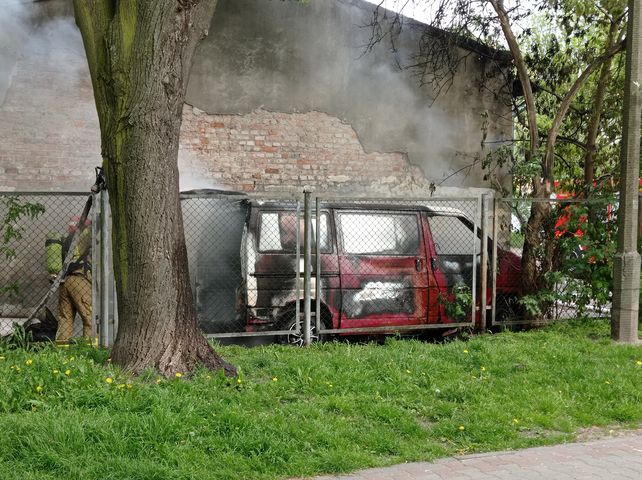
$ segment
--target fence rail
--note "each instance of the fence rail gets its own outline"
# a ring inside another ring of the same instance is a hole
[[[408,199],[341,197],[308,193],[255,195],[213,191],[195,191],[181,194],[190,275],[199,323],[205,335],[214,338],[272,336],[291,343],[305,344],[319,336],[368,334],[473,327],[484,328],[530,323],[534,317],[551,321],[579,316],[607,316],[610,310],[610,293],[606,276],[600,293],[595,291],[595,278],[606,275],[617,203],[613,200],[583,201],[562,199],[545,201],[550,214],[541,231],[543,250],[552,238],[554,253],[537,251],[537,269],[550,261],[546,288],[527,296],[521,293],[521,254],[533,200],[493,198],[489,197]],[[53,270],[65,248],[65,237],[73,228],[73,217],[79,215],[87,195],[83,193],[20,192],[0,195],[0,218],[4,219],[0,273],[0,336],[6,336],[23,323],[50,287]],[[118,327],[117,302],[111,265],[111,225],[107,198],[104,193],[95,200],[87,235],[90,255],[68,272],[66,280],[29,327],[35,336],[63,341],[80,336],[97,337],[102,345],[112,345]],[[32,216],[25,205],[38,206]]]

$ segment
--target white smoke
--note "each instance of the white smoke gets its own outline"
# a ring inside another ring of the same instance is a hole
[[[26,6],[22,1],[16,0],[5,0],[0,3],[0,107],[4,102],[6,92],[11,82],[11,77],[16,61],[29,34],[31,28],[29,20],[29,13]]]
[[[224,187],[210,179],[206,178],[206,173],[200,174],[192,172],[181,172],[179,175],[179,187],[181,192],[202,189],[206,189],[229,190],[229,188]]]
[[[33,2],[24,0],[0,0],[0,107],[4,104],[7,94],[12,84],[12,77],[17,65],[26,59],[32,59],[36,56],[46,59],[47,64],[56,66],[65,65],[65,81],[75,85],[82,81],[87,81],[87,70],[84,50],[80,33],[75,24],[68,2],[64,1]],[[42,75],[48,75],[45,70]]]
[[[179,180],[179,187],[181,192],[200,189],[207,189],[230,190],[229,188],[221,185],[211,178],[207,171],[207,158],[202,158],[197,155],[192,153],[181,147],[178,156]]]

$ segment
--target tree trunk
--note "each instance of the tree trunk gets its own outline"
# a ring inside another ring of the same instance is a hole
[[[533,294],[542,288],[542,280],[538,264],[538,260],[540,257],[538,250],[542,245],[543,239],[542,234],[544,229],[543,228],[550,213],[550,203],[543,201],[537,201],[537,199],[548,198],[546,191],[546,187],[544,183],[540,183],[533,195],[535,201],[532,202],[531,210],[524,234],[524,244],[522,254],[521,268],[522,290],[524,294]]]
[[[602,65],[596,87],[594,99],[592,116],[589,123],[586,144],[586,149],[584,165],[584,181],[587,191],[592,190],[594,178],[594,157],[596,150],[596,141],[599,131],[601,117],[606,91],[610,77],[610,71],[613,57],[609,57]],[[616,41],[618,25],[615,21],[611,23],[607,39],[606,51],[610,50]]]
[[[229,375],[235,375],[235,369],[216,354],[198,328],[189,279],[182,215],[179,197],[177,157],[183,104],[193,52],[199,40],[204,37],[217,0],[119,0],[74,0],[76,19],[82,33],[91,73],[102,136],[102,150],[112,213],[113,230],[114,268],[118,298],[119,329],[112,353],[113,363],[135,373],[152,366],[167,376],[190,371],[198,362],[212,369],[222,368]]]

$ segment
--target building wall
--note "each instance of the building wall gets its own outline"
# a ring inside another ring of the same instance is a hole
[[[473,187],[486,186],[479,163],[484,153],[481,148],[483,114],[488,113],[488,142],[512,137],[510,99],[500,87],[482,88],[481,77],[489,66],[471,54],[454,77],[451,85],[438,94],[426,85],[420,87],[416,71],[398,68],[415,62],[423,26],[406,25],[396,42],[396,51],[392,52],[385,41],[365,55],[365,48],[371,35],[371,29],[363,26],[371,22],[374,5],[360,0],[330,0],[301,3],[257,0],[220,0],[208,36],[200,45],[193,65],[188,91],[188,102],[209,113],[229,113],[246,114],[259,108],[288,113],[318,111],[340,119],[353,127],[366,152],[405,152],[411,165],[418,166],[428,180],[440,183],[451,174],[477,161],[476,168],[466,169],[445,181],[443,185]]]
[[[183,172],[181,180],[183,189],[206,187],[229,187],[241,191],[269,191],[300,188],[306,185],[337,192],[358,189],[392,193],[427,192],[428,184],[417,167],[410,165],[404,153],[365,152],[353,128],[335,117],[319,112],[296,113],[292,114],[259,110],[243,115],[210,115],[187,104],[184,110],[179,157]]]
[[[195,58],[184,115],[179,162],[182,189],[212,187],[251,191],[284,190],[308,185],[325,190],[394,195],[413,193],[425,195],[432,181],[444,192],[450,187],[487,187],[478,167],[462,168],[481,158],[481,112],[492,112],[488,140],[509,137],[510,123],[500,121],[505,113],[501,99],[479,89],[478,75],[482,67],[471,60],[446,95],[434,99],[426,88],[419,88],[410,73],[395,70],[394,58],[383,48],[360,58],[363,30],[358,28],[373,6],[358,0],[333,0],[304,4],[258,0],[220,0],[209,34]],[[70,15],[69,0],[52,0],[26,4],[22,25],[4,33],[16,43],[0,52],[0,190],[87,190],[93,182],[93,168],[101,163],[98,123],[81,38]],[[410,35],[407,44],[417,41]],[[460,173],[444,180],[458,169]]]

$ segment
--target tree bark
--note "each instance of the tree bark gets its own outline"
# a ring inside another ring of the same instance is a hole
[[[584,162],[584,182],[588,192],[593,188],[594,174],[594,158],[596,150],[596,141],[599,131],[601,117],[606,91],[610,77],[610,73],[613,57],[610,57],[602,64],[596,87],[593,106],[593,112],[589,124],[586,142],[586,150]],[[607,38],[607,42],[606,51],[610,50],[613,46],[616,40],[617,31],[619,24],[612,20]]]
[[[182,215],[179,197],[177,157],[183,104],[193,54],[198,41],[205,36],[217,0],[74,0],[75,15],[82,34],[91,74],[101,130],[103,159],[112,213],[113,230],[114,268],[118,298],[119,328],[111,356],[114,363],[134,373],[153,366],[166,376],[189,371],[198,363],[213,369],[223,369],[227,375],[235,375],[235,368],[216,354],[198,328],[189,279]]]

